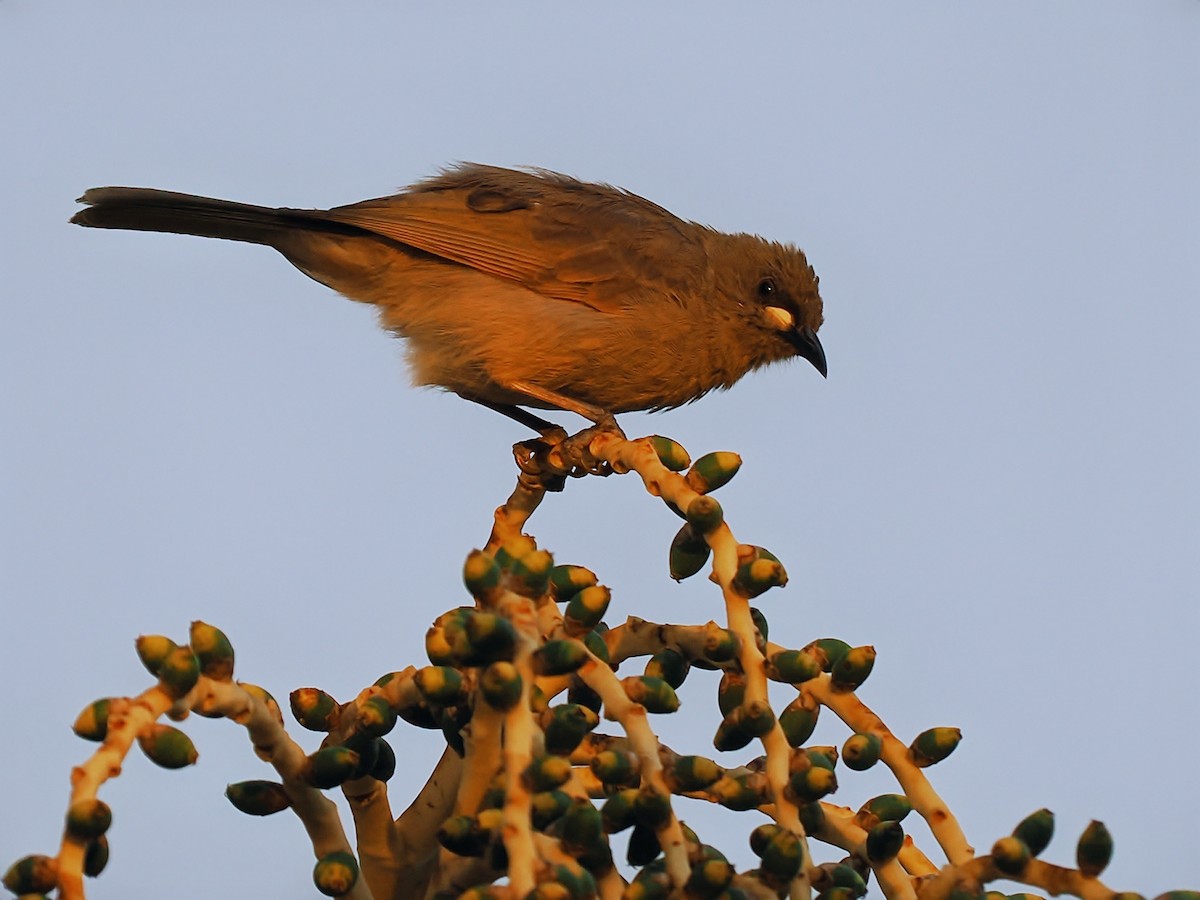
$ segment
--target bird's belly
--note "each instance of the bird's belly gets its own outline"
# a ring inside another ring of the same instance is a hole
[[[521,286],[455,264],[398,255],[397,259],[378,270],[374,282],[387,290],[362,289],[353,298],[377,304],[384,327],[407,339],[409,360],[416,384],[439,386],[487,402],[549,408],[550,404],[536,402],[512,387],[518,383],[530,384],[615,413],[680,406],[723,384],[720,373],[697,355],[699,349],[680,346],[679,336],[667,341],[657,329],[648,328],[632,305],[626,312],[601,312],[581,303],[547,297]]]

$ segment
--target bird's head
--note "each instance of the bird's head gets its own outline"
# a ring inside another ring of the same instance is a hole
[[[792,246],[768,241],[753,235],[717,235],[719,244],[710,248],[710,256],[721,294],[736,305],[736,317],[753,336],[754,366],[797,356],[809,361],[823,376],[827,375],[825,352],[816,334],[823,321],[823,306],[818,290],[818,278],[802,251]]]

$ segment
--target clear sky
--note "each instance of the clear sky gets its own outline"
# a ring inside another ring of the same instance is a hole
[[[780,555],[793,581],[762,600],[776,640],[796,646],[829,634],[878,648],[878,666],[861,694],[903,738],[943,723],[963,727],[965,743],[931,776],[981,852],[1034,808],[1056,811],[1060,831],[1046,858],[1066,863],[1087,820],[1101,818],[1117,838],[1111,885],[1148,894],[1200,884],[1192,822],[1200,800],[1195,642],[1200,623],[1200,364],[1200,2],[695,3],[339,5],[297,2],[174,4],[0,1],[0,304],[0,578],[5,646],[0,656],[0,862],[56,848],[71,766],[91,751],[68,728],[87,701],[148,686],[131,646],[140,632],[183,636],[194,617],[224,627],[238,650],[238,674],[284,699],[293,687],[319,685],[345,700],[384,672],[422,661],[426,624],[464,599],[458,570],[514,481],[508,445],[526,436],[518,426],[448,395],[408,388],[401,345],[375,328],[371,310],[345,302],[263,248],[181,237],[81,230],[66,223],[87,186],[140,184],[275,205],[324,206],[385,194],[454,160],[538,165],[631,188],[687,218],[801,245],[821,277],[829,381],[804,364],[775,368],[680,412],[624,419],[628,434],[669,433],[692,451],[739,450],[746,467],[720,495],[735,534]],[[226,782],[269,776],[235,725],[193,718],[184,725],[202,754],[197,768],[165,773],[137,755],[101,795],[114,806],[113,860],[95,896],[144,896],[148,885],[182,896],[307,897],[312,855],[295,818],[248,819],[222,798]],[[666,550],[678,522],[631,479],[573,483],[534,517],[530,530],[561,560],[591,566],[615,592],[611,615],[696,623],[721,616],[719,594],[701,578],[678,587],[666,578]],[[705,753],[717,721],[713,679],[698,671],[681,713],[663,724],[675,749]],[[437,735],[403,728],[392,735],[403,762],[391,799],[401,809],[439,751]],[[745,868],[754,814],[707,816],[688,805],[682,814]],[[845,774],[837,800],[852,806],[891,787],[884,776]],[[840,745],[846,733],[830,719],[814,739]]]

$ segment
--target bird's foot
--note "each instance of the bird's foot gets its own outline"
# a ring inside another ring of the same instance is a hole
[[[543,431],[540,437],[514,445],[514,456],[523,475],[538,480],[547,491],[562,491],[567,476],[579,478],[588,475],[609,476],[613,471],[609,463],[597,457],[592,450],[595,439],[602,435],[615,436],[624,441],[625,435],[612,416],[604,416],[596,424],[570,436],[560,427]]]
[[[563,490],[569,470],[563,468],[560,461],[552,457],[556,448],[569,439],[566,431],[560,427],[553,426],[541,431],[540,437],[513,444],[513,454],[521,474],[520,478],[535,486],[551,492],[559,492]]]
[[[601,436],[614,436],[622,440],[626,439],[622,430],[611,415],[605,415],[595,424],[569,437],[556,448],[561,459],[572,468],[570,473],[574,478],[589,474],[605,477],[613,473],[610,463],[597,457],[593,451],[594,441]]]

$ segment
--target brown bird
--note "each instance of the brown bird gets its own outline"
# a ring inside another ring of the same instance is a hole
[[[72,222],[91,227],[182,233],[272,246],[305,274],[352,299],[378,305],[383,326],[406,338],[415,383],[440,386],[541,430],[552,426],[519,407],[569,410],[600,423],[623,411],[671,409],[732,385],[748,371],[799,355],[826,375],[825,355],[816,333],[823,320],[817,277],[800,249],[746,234],[727,234],[680,219],[658,205],[626,191],[549,172],[463,164],[390,196],[326,210],[264,207],[146,188],[110,187],[88,189]]]

